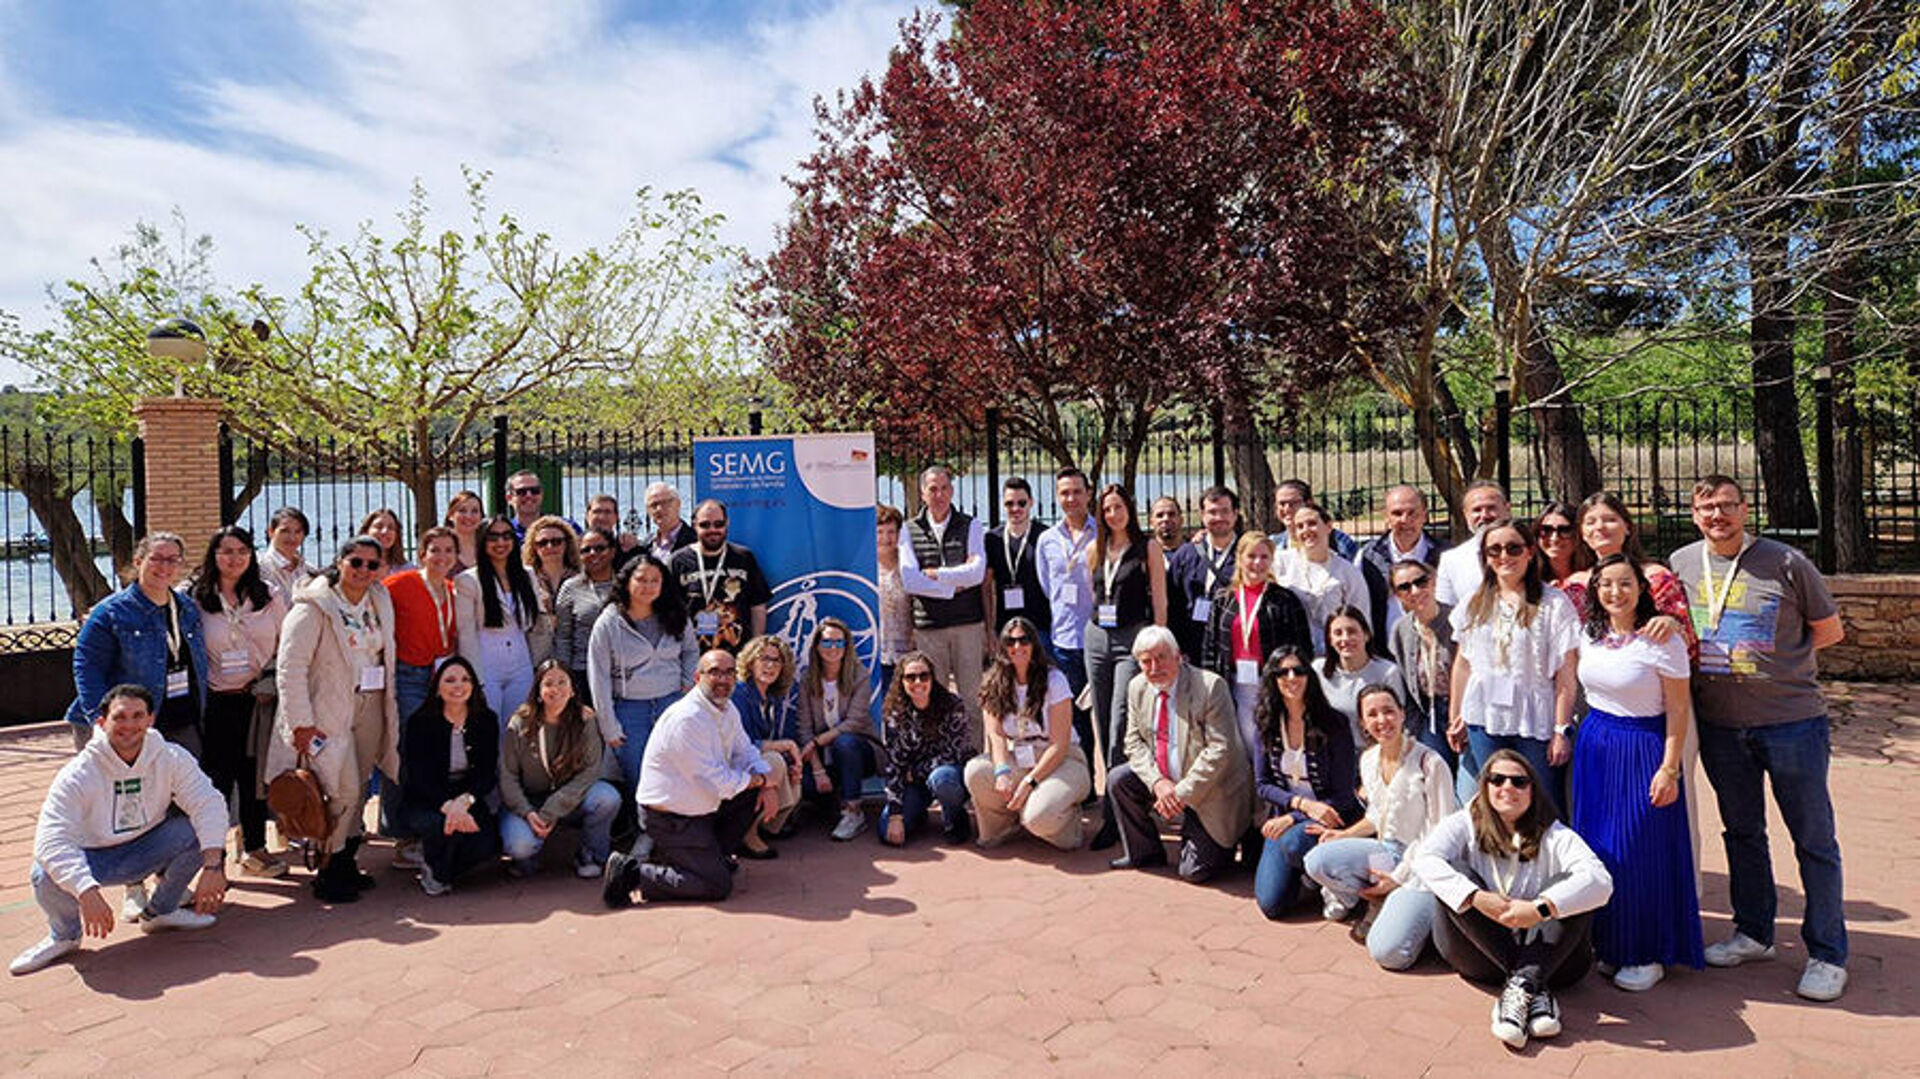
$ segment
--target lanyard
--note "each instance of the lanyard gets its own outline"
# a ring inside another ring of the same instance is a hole
[[[1711,563],[1712,553],[1710,549],[1703,552],[1702,572],[1708,603],[1708,618],[1707,627],[1709,631],[1716,634],[1732,590],[1740,561],[1753,542],[1753,537],[1746,536],[1740,549],[1732,559],[1723,585],[1717,591],[1714,586],[1714,578]]]
[[[1010,577],[1017,581],[1023,557],[1029,546],[1029,540],[1031,536],[1031,530],[1019,537],[1019,546],[1014,546],[1014,538],[1010,534],[1005,538],[1008,549],[1010,569]]]
[[[1103,565],[1103,581],[1104,587],[1103,598],[1106,603],[1117,603],[1114,593],[1114,581],[1121,566],[1123,565],[1128,548],[1124,548],[1116,555],[1110,552]]]
[[[183,643],[176,599],[170,591],[167,609],[169,622],[167,639],[170,662],[177,663],[181,661]]]
[[[1254,640],[1257,634],[1257,617],[1260,607],[1264,601],[1266,588],[1264,582],[1255,593],[1250,607],[1246,599],[1247,589],[1241,588],[1241,599],[1240,633],[1244,649],[1249,652],[1253,651]]]
[[[421,580],[427,589],[436,611],[436,621],[439,628],[442,650],[442,655],[451,652],[452,640],[455,630],[454,582],[450,579],[443,583],[445,594],[444,600],[434,594],[433,588],[424,571],[421,571]]]
[[[1210,553],[1205,556],[1207,567],[1204,589],[1205,594],[1210,595],[1216,586],[1225,569],[1232,559],[1235,545],[1230,542],[1225,551],[1217,558],[1213,557]],[[1211,552],[1210,545],[1204,550]]]
[[[707,606],[711,607],[723,572],[728,551],[728,546],[724,544],[711,572],[707,568],[703,553],[696,544],[695,551],[697,564],[701,581],[702,594]]]

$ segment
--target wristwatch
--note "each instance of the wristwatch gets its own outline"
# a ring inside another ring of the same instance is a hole
[[[1535,909],[1542,920],[1552,920],[1553,916],[1552,909],[1546,900],[1542,899],[1536,902]]]
[[[1037,789],[1037,781],[1030,773],[1024,780],[1025,785],[1031,789]]]

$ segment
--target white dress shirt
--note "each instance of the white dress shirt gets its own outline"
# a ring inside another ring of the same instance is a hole
[[[970,520],[966,542],[967,559],[958,565],[938,567],[939,577],[929,577],[922,571],[912,544],[910,527],[902,528],[899,543],[901,580],[907,594],[934,599],[952,599],[958,592],[981,585],[984,580],[987,568],[984,545],[985,528],[978,518]],[[936,541],[943,541],[946,529],[954,517],[950,510],[945,520],[934,522],[929,514],[927,519]]]
[[[722,802],[748,788],[754,775],[770,774],[771,767],[745,733],[739,712],[730,699],[717,705],[699,685],[673,704],[657,720],[644,754],[636,796],[638,805],[690,817],[715,813]]]

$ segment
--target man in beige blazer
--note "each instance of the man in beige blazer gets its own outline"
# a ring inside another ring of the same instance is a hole
[[[1189,882],[1204,883],[1232,862],[1233,851],[1250,820],[1252,781],[1250,760],[1238,733],[1233,700],[1227,683],[1214,673],[1184,663],[1176,638],[1165,627],[1149,626],[1137,635],[1132,652],[1142,671],[1128,685],[1128,720],[1125,737],[1126,762],[1109,774],[1106,795],[1119,826],[1125,855],[1110,864],[1115,868],[1143,868],[1167,863],[1155,817],[1183,823],[1178,874]]]

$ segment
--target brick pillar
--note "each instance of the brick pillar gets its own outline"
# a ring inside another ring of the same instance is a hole
[[[186,540],[188,558],[195,558],[210,535],[222,525],[219,483],[219,427],[225,405],[221,400],[177,397],[141,398],[132,408],[144,441],[147,530],[178,532]]]

